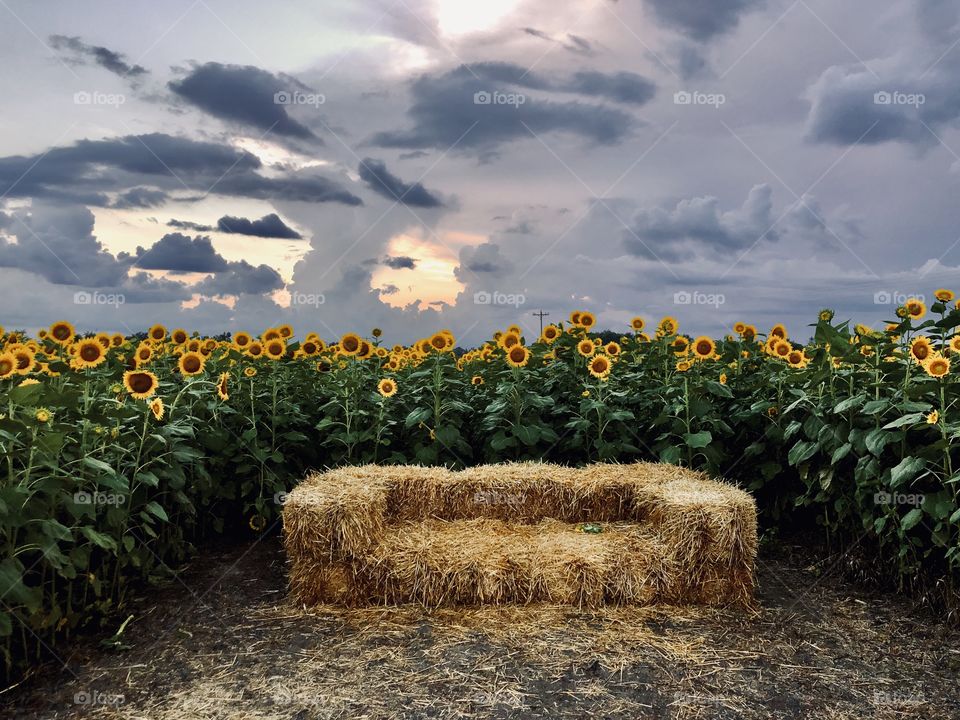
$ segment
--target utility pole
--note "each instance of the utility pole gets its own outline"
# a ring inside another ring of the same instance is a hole
[[[538,317],[540,322],[540,333],[542,336],[543,330],[543,318],[549,316],[549,313],[546,313],[541,310],[537,311],[538,312],[533,312],[532,315]]]

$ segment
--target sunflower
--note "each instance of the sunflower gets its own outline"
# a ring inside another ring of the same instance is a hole
[[[580,325],[581,311],[573,310],[569,316],[569,320],[572,325]]]
[[[916,338],[911,342],[910,351],[912,357],[918,362],[923,363],[932,355],[933,349],[929,338],[921,336]]]
[[[728,378],[726,374],[727,373],[721,373],[719,377],[719,383],[722,385],[726,385],[727,383]]]
[[[178,364],[179,371],[186,376],[194,376],[203,372],[205,362],[205,358],[200,353],[194,352],[187,352],[180,357]]]
[[[221,401],[225,401],[229,399],[228,390],[228,382],[230,378],[230,374],[226,372],[222,372],[219,377],[216,388],[217,394]]]
[[[835,315],[834,310],[826,308],[819,311],[818,315],[818,319],[824,322],[828,322],[832,321]]]
[[[260,515],[252,515],[249,520],[249,526],[253,531],[257,532],[261,532],[266,528],[267,524],[267,519]]]
[[[584,339],[579,342],[577,346],[578,353],[584,357],[590,357],[596,352],[596,346],[591,339]]]
[[[949,349],[953,352],[960,353],[960,335],[955,335],[949,342]]]
[[[158,342],[162,342],[166,338],[167,332],[166,328],[161,324],[155,324],[148,330],[148,337],[151,341]]]
[[[782,339],[786,339],[788,335],[785,326],[779,323],[772,327],[770,331],[769,336],[774,337],[778,337]]]
[[[158,397],[152,400],[148,405],[149,409],[153,414],[156,420],[162,420],[165,413],[165,407],[162,399]]]
[[[147,363],[153,358],[153,350],[152,346],[145,342],[139,346],[135,352],[135,359],[138,365],[142,365]]]
[[[803,367],[805,364],[805,358],[803,352],[799,350],[791,350],[786,357],[788,364],[793,367]]]
[[[361,338],[357,335],[353,333],[346,333],[341,338],[339,344],[340,354],[348,356],[352,356],[357,354],[361,347]]]
[[[579,319],[579,325],[585,329],[588,330],[594,326],[596,322],[595,316],[589,312],[581,312]]]
[[[200,352],[204,346],[199,339],[192,339],[186,343],[185,348],[187,352]]]
[[[125,339],[123,335],[119,333],[114,333],[111,337],[111,347],[119,347],[124,344]]]
[[[925,417],[927,424],[937,424],[939,421],[939,411],[935,409]]]
[[[35,412],[35,419],[40,423],[46,423],[50,421],[52,417],[52,413],[48,409],[44,408],[38,408]]]
[[[26,375],[33,371],[36,364],[35,353],[28,347],[22,346],[13,350],[13,354],[16,362],[16,372],[22,375]]]
[[[278,327],[277,330],[283,339],[288,339],[292,337],[294,333],[292,326],[288,324],[284,324]]]
[[[950,290],[941,288],[935,291],[934,295],[939,302],[943,303],[947,303],[953,300],[956,295]]]
[[[106,360],[105,348],[95,339],[91,338],[80,340],[75,346],[76,350],[75,356],[78,367],[82,368],[98,366]]]
[[[744,340],[749,342],[753,340],[757,334],[757,328],[751,325],[747,325],[742,335]]]
[[[605,347],[604,350],[608,356],[613,357],[619,356],[621,352],[621,348],[620,344],[614,341],[610,341]]]
[[[380,338],[381,337],[383,333],[382,329],[378,327],[374,327],[371,331],[371,333],[372,337],[376,338]]]
[[[733,326],[733,331],[739,335],[743,335],[747,327],[745,323],[741,322],[736,322]]]
[[[793,349],[791,344],[785,340],[777,340],[773,347],[773,354],[781,359],[786,358]]]
[[[703,359],[709,358],[713,356],[716,348],[713,340],[706,336],[699,336],[693,343],[693,351],[696,357]]]
[[[501,335],[498,341],[499,344],[505,351],[517,345],[521,344],[521,337],[519,333],[507,331]]]
[[[940,378],[948,374],[950,369],[950,361],[946,358],[939,355],[933,355],[923,366],[929,376]]]
[[[385,397],[391,397],[397,393],[397,386],[395,381],[389,378],[384,378],[379,381],[377,388],[381,396]]]
[[[507,363],[513,367],[522,367],[526,366],[530,358],[530,351],[525,347],[521,345],[515,345],[508,350],[506,357]]]
[[[910,298],[903,304],[907,314],[911,319],[916,320],[921,319],[926,314],[927,308],[923,301],[917,298]]]
[[[264,347],[264,351],[268,358],[272,360],[277,360],[282,359],[286,351],[286,347],[284,341],[281,339],[272,339],[274,340],[267,341]]]
[[[158,378],[154,373],[147,371],[136,370],[125,372],[123,376],[123,385],[129,393],[134,399],[143,400],[148,398],[155,394],[158,386]]]
[[[256,376],[257,372],[256,368],[250,367],[246,367],[243,372],[246,378],[252,378]]]
[[[75,329],[68,321],[59,321],[52,324],[49,329],[48,336],[60,345],[68,345],[73,339],[75,335]]]
[[[631,328],[637,333],[642,331],[645,326],[645,319],[639,316],[636,316],[631,319],[630,324]]]
[[[437,352],[444,352],[447,348],[447,337],[442,333],[439,332],[432,335],[429,342],[432,349]]]
[[[677,331],[679,326],[677,320],[671,316],[663,317],[658,324],[658,333],[665,336],[674,335]]]
[[[690,342],[686,336],[677,336],[670,344],[673,349],[675,355],[682,356],[687,354],[690,346]]]
[[[363,360],[369,358],[373,353],[373,347],[370,343],[362,339],[360,347],[356,355],[357,359]]]
[[[686,360],[682,360],[677,362],[675,366],[677,371],[681,372],[685,372],[689,370],[691,366],[690,362]]]
[[[188,334],[183,328],[178,328],[173,330],[170,334],[170,338],[173,343],[177,345],[181,345],[187,342],[189,338]]]
[[[560,329],[556,326],[551,324],[544,327],[541,336],[541,340],[542,340],[549,344],[555,341],[560,335]]]
[[[471,382],[472,385],[477,386],[484,384],[484,380],[481,376],[477,375],[472,377]]]
[[[600,379],[606,379],[611,371],[612,364],[610,358],[602,354],[597,354],[588,362],[588,368],[591,375]]]
[[[241,331],[237,333],[233,336],[233,343],[236,348],[243,350],[251,344],[252,338],[249,333]]]
[[[284,339],[279,329],[275,328],[269,328],[261,335],[261,339],[263,342],[267,342],[271,340]]]

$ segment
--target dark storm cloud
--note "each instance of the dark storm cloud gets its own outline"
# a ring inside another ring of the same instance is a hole
[[[223,233],[239,234],[265,238],[302,239],[302,235],[287,225],[276,213],[271,213],[257,220],[251,220],[246,218],[231,216],[224,216],[219,219],[217,229]]]
[[[413,100],[408,115],[414,127],[407,130],[379,132],[372,138],[373,143],[384,147],[409,148],[436,147],[446,149],[456,144],[463,148],[491,150],[500,144],[535,133],[558,131],[569,132],[598,144],[618,144],[637,125],[635,118],[620,109],[580,102],[558,102],[523,96],[523,102],[514,104],[485,102],[493,92],[518,93],[517,88],[574,93],[638,104],[652,97],[654,85],[640,76],[627,73],[609,75],[584,71],[559,81],[533,74],[512,63],[482,63],[458,68],[438,75],[424,74],[410,84]]]
[[[294,92],[310,92],[309,88],[287,76],[278,76],[254,66],[227,65],[211,62],[199,66],[181,80],[169,82],[169,87],[175,94],[204,111],[218,118],[252,126],[266,133],[318,142],[322,142],[311,130],[291,117],[287,111]]]
[[[123,282],[130,264],[128,259],[115,257],[105,250],[94,234],[94,216],[86,207],[45,205],[36,203],[30,210],[15,211],[9,218],[7,232],[15,238],[16,243],[0,239],[0,267],[17,268],[37,274],[54,284],[83,285],[90,287],[115,287]]]
[[[148,73],[145,68],[136,64],[131,65],[124,60],[124,56],[105,47],[90,45],[84,42],[78,37],[58,35],[52,35],[49,39],[50,45],[55,49],[66,52],[70,60],[77,63],[87,63],[92,62],[121,77],[133,78]]]
[[[135,187],[121,193],[115,199],[112,206],[119,209],[125,209],[138,208],[142,209],[155,207],[164,203],[168,198],[167,193],[161,190],[143,187]]]
[[[211,232],[217,229],[214,226],[197,223],[190,221],[185,221],[176,219],[172,219],[167,222],[167,226],[178,229],[191,231],[201,233]]]
[[[389,171],[383,161],[366,158],[359,163],[358,172],[361,179],[375,192],[391,200],[397,201],[409,206],[428,208],[441,207],[445,204],[435,195],[429,191],[420,182],[407,183]]]
[[[178,233],[171,233],[164,236],[147,250],[138,246],[136,254],[136,265],[141,268],[151,270],[165,270],[179,272],[196,272],[211,273],[220,272],[227,269],[227,262],[214,248],[209,237],[203,236],[191,237]]]
[[[486,242],[475,247],[464,247],[460,253],[460,263],[454,271],[455,277],[463,283],[467,284],[479,274],[498,275],[506,274],[512,267],[512,263],[503,256],[498,244]]]
[[[382,261],[383,264],[393,269],[414,269],[416,266],[416,259],[408,256],[387,256]]]
[[[9,197],[34,197],[64,200],[95,206],[108,206],[110,202],[107,192],[125,192],[133,185],[153,185],[169,191],[186,189],[204,194],[232,195],[261,199],[279,198],[309,202],[338,202],[349,205],[362,205],[362,200],[333,181],[317,174],[291,173],[277,177],[267,177],[258,173],[263,164],[254,154],[226,145],[156,133],[103,140],[82,140],[72,145],[53,148],[43,154],[28,156],[9,156],[0,158],[0,194]]]
[[[742,15],[764,4],[764,0],[714,0],[708,3],[701,0],[647,0],[647,4],[652,8],[657,19],[662,25],[678,31],[698,41],[708,41],[735,28]]]
[[[244,260],[228,263],[226,269],[208,277],[197,286],[198,292],[207,295],[229,295],[262,294],[283,288],[284,284],[282,277],[276,270],[264,264],[254,266]]]
[[[558,39],[546,32],[532,27],[525,27],[521,30],[528,35],[554,43],[558,44],[566,50],[572,53],[589,57],[595,54],[591,43],[587,40],[577,35],[567,33],[565,39]]]
[[[629,232],[624,231],[624,245],[630,253],[643,257],[676,260],[708,252],[726,252],[749,247],[761,239],[773,241],[779,238],[773,227],[772,192],[768,184],[753,186],[741,208],[723,212],[716,197],[697,197],[681,200],[672,208],[653,208],[640,210],[634,218]]]

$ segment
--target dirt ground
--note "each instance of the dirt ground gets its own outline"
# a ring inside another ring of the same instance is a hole
[[[567,607],[509,607],[428,613],[412,607],[352,610],[324,607],[307,612],[286,602],[283,550],[275,537],[202,555],[166,587],[136,601],[119,649],[106,649],[94,639],[80,640],[25,682],[0,694],[0,716],[27,720],[57,718],[295,720],[361,718],[960,718],[960,633],[915,608],[904,598],[860,590],[838,579],[840,560],[829,558],[811,563],[809,551],[785,545],[762,550],[758,565],[758,606],[754,614],[742,610],[663,607],[582,611]]]

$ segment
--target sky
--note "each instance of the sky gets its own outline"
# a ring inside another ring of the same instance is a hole
[[[841,318],[879,325],[909,296],[930,297],[939,286],[960,290],[960,8],[956,0],[713,0],[489,0],[477,4],[454,0],[298,0],[269,4],[249,0],[71,1],[0,0],[0,286],[6,299],[0,325],[33,330],[64,318],[82,329],[136,332],[156,322],[206,333],[256,331],[285,322],[328,339],[379,326],[387,343],[408,342],[445,327],[467,346],[514,322],[535,337],[543,310],[546,322],[562,320],[575,308],[595,312],[599,327],[626,331],[630,318],[674,316],[689,334],[723,335],[738,320],[766,328],[783,321],[794,337],[805,337],[818,309],[831,306]]]

